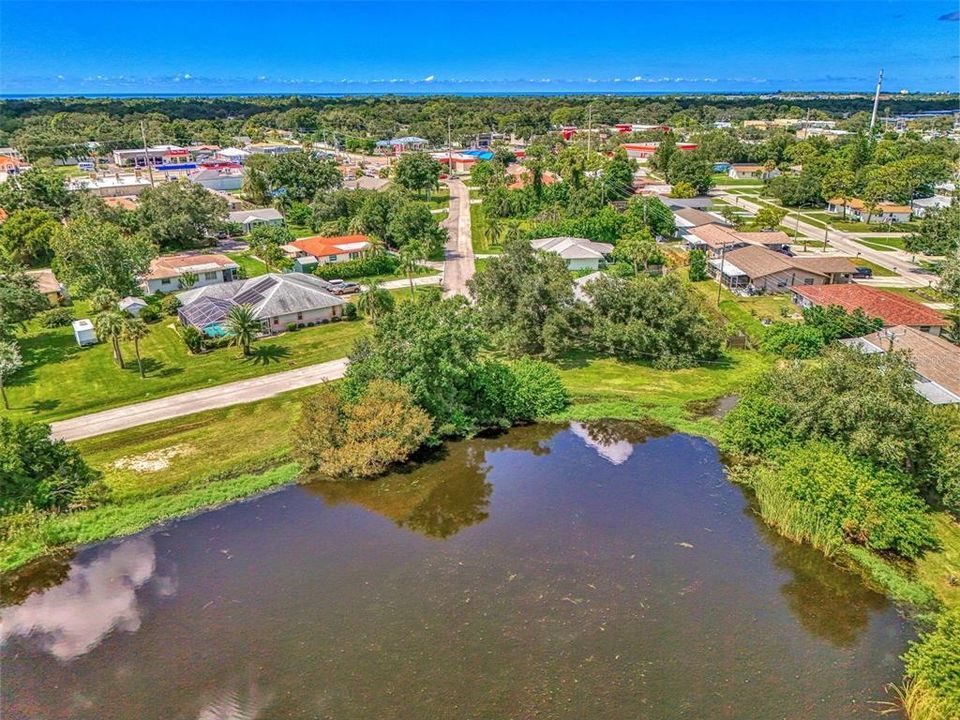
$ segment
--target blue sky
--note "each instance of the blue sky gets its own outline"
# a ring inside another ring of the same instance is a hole
[[[885,68],[885,90],[958,91],[959,43],[958,1],[885,0],[785,1],[773,0],[703,1],[667,0],[623,2],[285,2],[0,2],[0,93],[48,93],[507,92],[615,91],[622,92],[712,91],[767,92],[778,90],[871,91],[879,68]]]

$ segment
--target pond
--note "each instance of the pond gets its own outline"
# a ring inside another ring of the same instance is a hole
[[[899,657],[914,633],[890,603],[815,551],[783,540],[758,520],[742,490],[728,481],[715,448],[701,439],[619,422],[521,427],[497,437],[450,444],[436,457],[374,483],[300,485],[77,552],[73,559],[12,580],[2,611],[4,718],[222,719],[285,718],[385,719],[456,718],[830,719],[872,717],[872,701],[889,699],[883,687],[903,674]]]

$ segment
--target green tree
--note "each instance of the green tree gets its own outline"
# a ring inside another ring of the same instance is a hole
[[[271,194],[269,181],[266,175],[263,171],[256,168],[246,168],[244,175],[241,191],[244,198],[250,203],[257,206],[269,206],[272,202],[273,198]]]
[[[141,378],[145,378],[145,374],[140,351],[140,341],[150,334],[150,330],[145,321],[138,317],[125,318],[123,330],[123,338],[133,342],[139,373]]]
[[[425,259],[424,249],[417,243],[409,243],[400,249],[399,260],[399,268],[406,276],[409,282],[411,296],[415,295],[415,289],[413,279],[420,267],[420,262]]]
[[[106,287],[101,287],[92,292],[89,297],[89,302],[92,310],[97,313],[116,310],[120,299],[119,295],[113,289]]]
[[[751,225],[755,228],[762,230],[773,230],[778,229],[786,216],[787,211],[781,208],[761,207],[751,221]]]
[[[357,310],[370,318],[371,324],[376,325],[378,318],[382,317],[391,311],[394,306],[394,300],[391,294],[380,287],[378,281],[370,280],[367,284],[366,289],[361,292],[356,301]]]
[[[824,177],[821,184],[821,195],[828,201],[839,198],[843,203],[843,219],[846,221],[847,203],[854,196],[856,185],[856,175],[848,169],[841,166],[829,171]]]
[[[467,282],[469,291],[475,300],[482,325],[492,336],[496,343],[512,355],[538,354],[547,351],[547,338],[552,330],[565,325],[564,315],[572,309],[574,304],[573,281],[564,261],[556,254],[535,252],[528,241],[520,238],[505,240],[503,253],[488,260],[486,268]]]
[[[904,244],[907,250],[911,252],[933,255],[950,255],[960,248],[960,201],[955,197],[950,206],[945,208],[931,210],[927,213],[917,232],[906,237]]]
[[[250,345],[261,329],[261,324],[254,314],[251,305],[235,305],[229,310],[224,326],[231,339],[231,344],[241,347],[242,357],[250,356]]]
[[[673,198],[682,199],[689,199],[697,196],[698,192],[696,187],[688,182],[681,181],[672,185],[669,195]]]
[[[624,237],[615,245],[613,255],[616,259],[631,263],[635,274],[639,274],[641,265],[646,272],[651,262],[662,258],[662,254],[650,232],[645,228],[639,232],[631,234]]]
[[[138,235],[124,235],[117,226],[97,221],[87,216],[78,216],[66,227],[61,229],[53,239],[54,259],[53,267],[61,281],[69,286],[74,295],[83,298],[101,286],[111,288],[121,296],[136,294],[137,278],[147,272],[151,261],[156,255],[156,248],[146,237]]]
[[[713,172],[712,165],[696,152],[681,151],[674,154],[671,158],[666,173],[667,179],[673,186],[684,184],[694,187],[697,195],[705,194],[713,184]]]
[[[60,440],[51,440],[49,424],[17,422],[0,417],[0,512],[14,511],[30,506],[43,510],[66,510],[79,505],[87,504],[94,495],[91,491],[99,483],[100,473],[88,466],[77,449]]]
[[[438,187],[440,174],[442,169],[440,163],[433,159],[429,154],[421,152],[403,154],[396,163],[393,170],[395,182],[401,187],[414,192],[426,191],[429,197],[430,192]]]
[[[35,167],[20,174],[12,181],[0,184],[0,206],[8,212],[30,208],[35,208],[47,211],[56,217],[61,218],[68,214],[73,203],[74,199],[65,186],[62,175],[52,168]]]
[[[689,259],[689,279],[694,282],[702,281],[708,279],[707,264],[707,255],[703,250],[695,249],[690,252]]]
[[[291,434],[293,455],[307,472],[315,472],[330,479],[354,479],[375,477],[385,472],[393,465],[404,461],[426,441],[432,430],[432,420],[424,410],[416,405],[410,392],[399,384],[384,380],[373,380],[355,397],[346,401],[336,386],[325,385],[305,398],[301,405],[300,417]]]
[[[0,340],[0,397],[2,400],[4,409],[9,410],[10,408],[5,388],[7,380],[23,366],[23,362],[18,346],[14,341]]]
[[[633,188],[634,163],[627,156],[624,149],[620,148],[615,151],[613,156],[603,169],[602,179],[603,194],[607,200],[621,200],[631,196]]]
[[[120,345],[120,340],[123,335],[125,326],[125,318],[118,310],[107,310],[99,313],[94,317],[94,326],[98,337],[102,339],[109,338],[112,345],[114,358],[122,370],[125,366]]]
[[[283,250],[283,246],[292,242],[294,238],[285,226],[259,224],[254,226],[247,239],[251,254],[262,260],[269,270],[275,271],[288,269],[293,263]]]
[[[804,324],[781,322],[776,322],[766,328],[764,332],[761,346],[766,351],[784,357],[792,359],[811,358],[818,356],[825,345],[825,340],[822,333],[815,327]]]
[[[166,182],[145,190],[141,195],[138,210],[143,231],[148,239],[163,250],[199,247],[210,243],[213,236],[224,228],[227,214],[227,202],[196,183],[182,180],[175,182]]]
[[[424,203],[416,202],[403,202],[395,209],[388,223],[385,237],[390,244],[397,248],[401,248],[410,243],[419,244],[426,252],[430,256],[441,252],[447,239],[445,231],[439,227],[434,217]]]
[[[38,291],[36,279],[32,276],[25,273],[22,268],[6,263],[0,263],[0,340],[12,338],[16,331],[22,329],[27,321],[38,313],[49,308],[50,304],[46,297]]]
[[[339,188],[342,184],[342,179],[337,162],[331,159],[320,159],[308,153],[288,153],[270,158],[265,171],[272,191],[295,201],[309,202],[320,192]]]
[[[0,252],[8,261],[32,267],[44,266],[49,264],[52,257],[51,240],[58,230],[59,224],[49,212],[35,207],[13,211],[0,227]]]
[[[189,290],[198,282],[198,278],[197,274],[189,271],[179,274],[178,280],[179,288],[182,290]]]

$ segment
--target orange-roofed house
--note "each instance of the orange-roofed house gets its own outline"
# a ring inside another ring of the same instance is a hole
[[[938,312],[922,304],[900,295],[869,286],[858,284],[839,284],[835,285],[797,286],[792,288],[794,302],[804,308],[816,306],[828,307],[834,305],[840,306],[849,313],[859,308],[868,316],[880,318],[883,322],[884,327],[902,325],[938,336],[947,324],[947,320]]]
[[[13,173],[17,172],[21,165],[20,160],[12,156],[4,155],[0,155],[0,172],[5,173]]]
[[[294,270],[300,272],[312,272],[314,266],[360,259],[365,251],[369,250],[371,245],[369,238],[364,235],[352,235],[328,237],[316,236],[297,239],[283,247],[286,253],[294,262]]]

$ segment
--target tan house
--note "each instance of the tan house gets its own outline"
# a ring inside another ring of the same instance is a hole
[[[893,350],[907,350],[914,364],[916,375],[913,388],[932,404],[951,404],[960,403],[960,348],[940,338],[905,325],[898,325],[865,336],[841,341],[866,353],[881,353]]]
[[[769,249],[781,252],[788,250],[792,239],[785,233],[781,231],[749,232],[740,232],[719,223],[712,223],[686,228],[682,232],[686,245],[690,250],[697,249],[704,250],[710,257],[719,257],[722,253],[750,245],[765,247]]]
[[[733,179],[750,179],[769,180],[782,174],[778,169],[755,164],[732,164],[728,170],[728,176]]]
[[[846,207],[846,218],[854,221],[863,222],[867,221],[881,223],[897,223],[910,221],[913,211],[909,206],[886,202],[879,202],[872,209],[862,200],[855,198],[848,199],[834,198],[828,201],[827,212],[843,215]]]
[[[784,292],[795,286],[809,286],[848,282],[855,268],[846,258],[830,258],[814,260],[793,257],[756,245],[752,245],[725,252],[720,258],[711,258],[708,263],[708,273],[731,290],[751,294]]]
[[[52,270],[49,269],[27,270],[26,275],[33,277],[36,281],[37,290],[42,294],[46,296],[51,305],[58,305],[66,301],[69,297],[66,287],[59,282]]]
[[[192,255],[161,256],[152,260],[148,273],[141,278],[140,283],[147,295],[159,292],[170,293],[182,290],[180,279],[185,274],[195,275],[196,280],[192,287],[198,287],[229,282],[235,280],[240,266],[224,254],[199,254]]]

